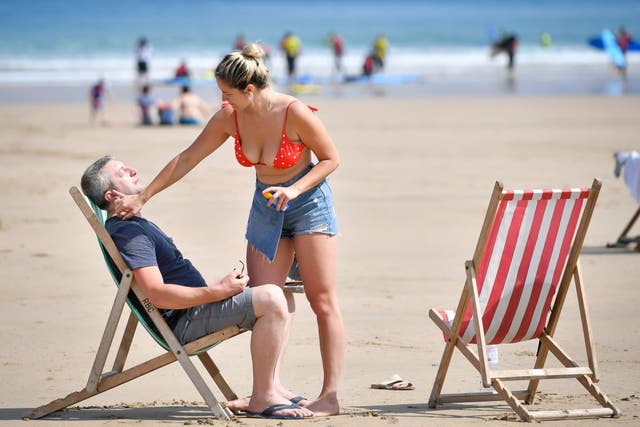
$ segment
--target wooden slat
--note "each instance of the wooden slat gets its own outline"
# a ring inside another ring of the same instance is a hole
[[[473,402],[496,401],[503,401],[503,398],[500,394],[492,392],[477,392],[473,393],[455,393],[441,394],[436,403],[454,403]],[[518,397],[520,399],[524,399],[527,395],[527,390],[518,390],[512,392],[514,396]]]
[[[491,378],[495,378],[507,381],[522,380],[539,379],[537,380],[546,379],[575,378],[585,375],[591,375],[591,370],[587,367],[577,367],[573,368],[555,368],[533,369],[511,370],[502,370],[492,371]]]
[[[614,411],[608,408],[594,408],[592,409],[577,409],[563,410],[529,411],[529,415],[536,420],[566,419],[585,418],[607,417],[611,417],[615,416]]]

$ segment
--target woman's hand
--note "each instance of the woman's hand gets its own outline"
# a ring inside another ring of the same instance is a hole
[[[263,194],[268,193],[272,194],[268,202],[267,206],[275,206],[275,210],[282,211],[286,209],[289,201],[294,199],[298,197],[301,193],[299,189],[294,186],[286,187],[281,187],[274,186],[266,188],[263,192]]]
[[[140,194],[130,195],[125,195],[121,193],[117,193],[118,197],[114,202],[115,204],[115,211],[117,216],[123,219],[129,219],[134,216],[138,214],[141,210],[144,204],[144,200]]]

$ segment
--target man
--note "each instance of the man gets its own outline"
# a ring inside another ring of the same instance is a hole
[[[277,285],[265,285],[253,288],[246,287],[249,277],[235,270],[220,279],[204,279],[197,269],[181,255],[171,239],[154,224],[140,216],[136,216],[129,220],[122,220],[115,213],[114,202],[125,195],[138,194],[144,187],[135,170],[109,156],[104,156],[88,167],[81,179],[82,191],[98,206],[107,211],[108,217],[105,226],[132,272],[136,282],[149,300],[161,310],[163,316],[179,341],[183,344],[231,325],[252,329],[251,352],[253,367],[253,392],[245,409],[251,414],[271,418],[300,418],[313,415],[311,411],[291,402],[283,393],[279,382],[273,375],[284,344],[285,330],[288,321],[287,304],[282,290]]]

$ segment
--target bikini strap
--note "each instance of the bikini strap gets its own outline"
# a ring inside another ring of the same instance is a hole
[[[285,134],[286,129],[286,125],[289,107],[298,100],[294,99],[287,104],[285,111],[284,121],[283,123],[282,134]]]
[[[236,130],[236,134],[240,135],[239,134],[239,130],[237,118],[237,114],[234,108],[233,113]],[[223,104],[222,102],[221,108],[223,108],[223,109],[229,106],[230,105],[228,102],[224,102]]]

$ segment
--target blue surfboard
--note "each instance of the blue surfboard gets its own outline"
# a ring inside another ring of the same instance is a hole
[[[598,36],[593,36],[588,39],[588,44],[593,47],[597,49],[604,50],[604,46],[602,38],[599,34]],[[629,44],[627,50],[630,51],[640,51],[640,43],[634,40],[632,40]]]
[[[615,65],[620,68],[625,68],[626,64],[625,58],[623,53],[617,42],[614,34],[608,29],[604,29],[601,34],[604,49],[608,54]]]

